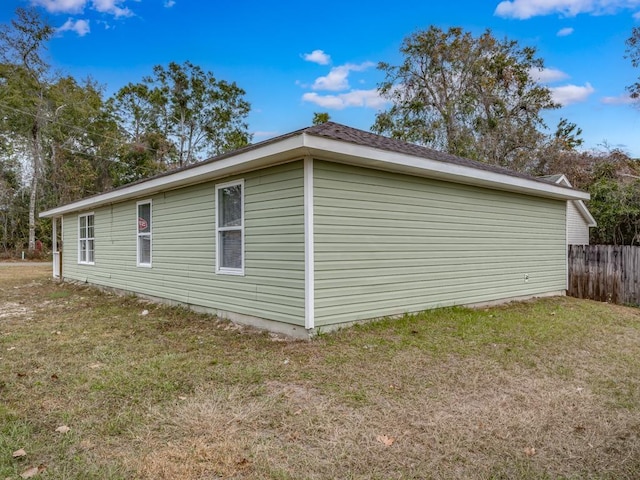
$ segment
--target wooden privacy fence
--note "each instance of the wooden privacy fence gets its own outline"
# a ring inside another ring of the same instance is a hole
[[[640,305],[640,247],[634,246],[590,245],[570,245],[568,252],[568,272],[569,276],[568,295],[580,298],[584,298],[620,304]]]

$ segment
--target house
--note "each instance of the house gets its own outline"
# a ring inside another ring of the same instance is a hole
[[[596,222],[586,206],[583,200],[569,200],[566,205],[567,211],[567,245],[589,245],[590,239],[589,228],[598,226]],[[557,174],[540,177],[541,179],[571,188],[572,185],[564,174]]]
[[[566,288],[566,200],[588,200],[589,195],[572,188],[333,123],[326,123],[286,134],[200,163],[40,213],[51,219],[65,247],[54,262],[54,274],[64,279],[88,283],[209,311],[234,321],[299,336],[363,320],[452,305],[485,303],[547,295],[563,295]]]

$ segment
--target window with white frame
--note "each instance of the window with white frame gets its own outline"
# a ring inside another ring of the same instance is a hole
[[[150,200],[149,201],[139,202],[137,204],[137,266],[151,267],[152,257],[152,204]]]
[[[87,214],[79,215],[78,220],[78,263],[83,264],[94,264],[95,241],[94,232],[94,215],[92,212]]]
[[[216,197],[216,273],[242,275],[244,274],[244,180],[240,180],[232,182],[216,185],[215,191]]]

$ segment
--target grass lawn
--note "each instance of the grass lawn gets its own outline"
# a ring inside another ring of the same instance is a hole
[[[36,478],[77,479],[272,479],[500,479],[559,478],[640,479],[640,310],[569,298],[553,298],[484,309],[444,309],[356,327],[308,341],[294,341],[221,322],[212,317],[49,280],[49,267],[0,267],[0,479],[20,479],[20,474],[35,466]],[[27,454],[14,459],[11,453],[23,448]],[[63,425],[71,428],[66,434],[55,430]]]

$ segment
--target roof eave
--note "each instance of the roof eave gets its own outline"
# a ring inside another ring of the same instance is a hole
[[[535,180],[420,157],[308,134],[302,132],[264,145],[192,167],[81,200],[39,213],[39,217],[48,218],[72,212],[86,210],[127,200],[152,195],[159,192],[229,176],[297,159],[309,155],[323,159],[383,170],[420,176],[471,185],[563,200],[589,200],[589,194],[561,186]]]
[[[331,160],[384,170],[410,174],[453,182],[532,195],[541,197],[565,200],[587,200],[591,197],[588,193],[546,182],[503,174],[411,155],[404,153],[399,153],[361,145],[335,141],[327,138],[307,135],[305,143],[312,155],[321,157],[323,153],[331,152]]]
[[[592,215],[583,201],[577,201],[573,204],[575,204],[580,214],[582,215],[586,222],[588,227],[597,227],[597,223],[595,219]]]
[[[237,174],[303,157],[305,152],[301,136],[293,136],[274,143],[270,143],[256,149],[252,149],[211,162],[205,163],[167,175],[156,177],[145,181],[90,197],[62,206],[42,212],[38,215],[43,218],[53,217],[76,211],[81,211],[131,199],[149,196],[162,191],[170,190],[215,179]]]

